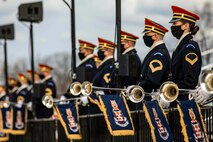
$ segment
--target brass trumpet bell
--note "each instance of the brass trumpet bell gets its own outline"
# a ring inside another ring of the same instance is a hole
[[[81,94],[82,88],[82,84],[79,82],[75,82],[71,84],[70,87],[70,92],[72,95],[77,96]]]
[[[144,99],[145,95],[144,89],[141,87],[137,85],[132,85],[128,87],[126,91],[127,95],[127,96],[130,100],[131,101],[134,103],[138,103],[142,101]]]
[[[176,100],[179,94],[179,90],[177,85],[174,83],[170,81],[166,81],[168,82],[164,82],[160,87],[160,88],[159,92],[160,90],[160,95],[158,96],[162,97],[160,98],[167,102],[172,102]]]
[[[209,71],[204,71],[201,76],[200,81],[201,90],[202,90],[207,93],[209,94],[213,94],[213,70],[207,70]]]
[[[84,96],[88,96],[92,93],[93,89],[93,88],[92,84],[88,81],[86,81],[82,83],[82,87],[81,92]]]
[[[53,106],[54,101],[52,96],[48,96],[47,95],[43,96],[42,100],[42,104],[48,108],[52,108]]]

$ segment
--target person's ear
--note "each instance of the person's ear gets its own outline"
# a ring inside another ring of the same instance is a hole
[[[183,30],[189,29],[190,28],[190,24],[188,23],[186,23],[182,25],[181,28]]]

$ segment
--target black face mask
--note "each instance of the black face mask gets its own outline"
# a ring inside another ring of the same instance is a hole
[[[81,61],[82,60],[86,57],[85,56],[83,53],[79,52],[78,55]]]
[[[121,46],[120,50],[121,54],[125,51],[124,44],[121,44]]]
[[[28,85],[31,85],[33,83],[29,80],[27,80]]]
[[[44,79],[44,75],[43,74],[39,74],[39,77],[41,80]]]
[[[102,60],[105,58],[104,52],[102,50],[98,50],[97,54],[98,54],[99,59]]]
[[[144,35],[143,38],[144,42],[147,47],[151,47],[153,45],[154,41],[152,38],[152,36],[150,36]]]
[[[183,25],[178,25],[180,26],[171,26],[171,31],[172,35],[178,39],[180,39],[184,32],[185,31],[181,29],[181,26]]]

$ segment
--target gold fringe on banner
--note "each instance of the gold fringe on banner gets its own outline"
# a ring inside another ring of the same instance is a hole
[[[133,130],[112,130],[110,122],[108,118],[107,111],[105,107],[104,103],[101,97],[99,95],[100,104],[101,104],[100,108],[101,106],[101,111],[103,112],[105,120],[107,124],[108,129],[111,135],[116,136],[121,136],[134,135],[134,124],[133,126],[132,120],[129,109],[128,109],[126,101],[124,101],[125,105],[127,109],[128,113],[131,123],[131,124],[133,128]]]
[[[203,126],[205,136],[206,140],[206,142],[209,142],[208,135],[207,136],[206,126],[203,120],[203,116],[202,116],[200,108],[198,104],[196,103],[199,113],[201,120],[201,122]]]
[[[148,110],[145,104],[143,104],[143,111],[145,112],[145,116],[149,124],[151,131],[151,135],[153,142],[156,142],[156,138],[154,129],[155,129],[151,121],[150,116],[148,112]]]
[[[90,97],[87,98],[89,99],[91,103],[96,104],[103,113],[102,107],[99,101],[98,103],[98,100],[96,100]]]
[[[187,134],[186,125],[184,122],[184,118],[183,120],[184,115],[179,105],[177,105],[178,110],[180,115],[180,122],[182,129],[182,133],[184,137],[184,141],[187,142],[188,142],[188,138],[189,139]]]
[[[10,133],[12,129],[12,123],[13,115],[13,111],[11,108],[10,110],[9,114],[10,112],[10,119],[11,127],[8,129],[4,129],[4,125],[2,113],[2,111],[0,108],[0,116],[2,119],[2,121],[0,122],[2,126],[2,132],[5,133]]]
[[[77,139],[78,140],[82,139],[81,135],[79,134],[69,134],[68,130],[67,129],[66,125],[61,115],[59,110],[58,110],[57,106],[54,105],[53,110],[54,108],[54,110],[58,115],[59,120],[61,123],[65,131],[67,138],[71,140],[69,141],[72,141],[72,139]],[[77,102],[76,104],[75,102],[77,114],[78,120],[79,123],[79,114]],[[79,131],[80,134],[80,126],[80,125],[78,125]]]
[[[28,111],[25,107],[25,117],[23,121],[25,126],[23,127],[25,127],[24,130],[13,130],[13,122],[14,124],[13,120],[13,116],[12,119],[12,128],[10,133],[14,135],[25,135],[27,130],[27,123],[28,115]],[[12,117],[13,115],[13,108],[12,110]]]

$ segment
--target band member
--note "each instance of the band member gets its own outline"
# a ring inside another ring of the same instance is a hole
[[[33,93],[35,92],[33,92],[32,77],[32,72],[33,74],[32,70],[27,70],[28,86],[29,84],[28,89],[30,95],[31,101],[29,104],[28,102],[28,108],[29,110],[28,115],[28,119],[30,119],[36,116],[32,116],[36,114],[32,112],[34,110],[32,109],[36,107],[34,106],[36,105],[32,106],[32,102],[34,102],[35,98],[34,100]],[[34,71],[34,84],[38,84],[40,83],[40,79],[39,74],[38,72]]]
[[[199,20],[199,16],[196,14],[176,6],[172,6],[173,16],[172,20],[169,22],[172,23],[171,30],[173,36],[179,40],[176,49],[173,53],[172,58],[171,68],[172,76],[172,81],[176,83],[180,89],[195,89],[195,88],[198,84],[198,80],[201,69],[202,61],[201,54],[198,43],[197,42],[193,40],[193,35],[195,35],[199,29],[199,27],[195,25],[197,20]],[[188,95],[189,94],[185,93],[179,95],[178,100],[188,100]]]
[[[53,68],[47,65],[43,64],[39,64],[39,70],[42,77],[42,79],[43,80],[39,81],[45,85],[45,94],[43,95],[53,96],[51,97],[56,98],[56,86],[52,76]],[[36,106],[35,111],[37,118],[50,118],[53,114],[53,109],[49,109],[44,106],[41,101],[42,98],[38,98],[36,102]]]
[[[145,28],[143,32],[143,39],[146,46],[150,48],[149,52],[144,59],[142,66],[142,70],[141,72],[142,76],[139,81],[139,85],[146,91],[144,92],[149,92],[156,91],[156,89],[159,89],[160,85],[169,79],[170,67],[170,56],[165,44],[163,40],[165,33],[169,31],[166,28],[159,24],[153,21],[146,18],[145,21]]]
[[[20,86],[20,82],[16,81],[18,80],[12,77],[8,77],[8,81],[9,95],[9,101],[14,102],[16,101],[14,100],[16,95],[16,92]]]
[[[133,85],[137,84],[138,80],[140,76],[141,70],[141,62],[139,57],[135,48],[136,40],[137,42],[138,37],[130,33],[123,31],[121,31],[121,51],[122,55],[133,55],[135,58],[134,63],[136,72],[137,72],[135,76],[123,76],[119,75],[118,74],[119,78],[120,87],[128,87],[129,85]],[[116,85],[116,67],[111,74],[110,76],[111,80],[109,84],[110,87],[115,87]]]
[[[0,101],[5,101],[6,97],[6,95],[5,86],[0,84]]]
[[[81,40],[79,40],[79,52],[78,54],[79,58],[81,61],[77,68],[76,69],[76,80],[73,80],[83,83],[85,81],[93,82],[92,81],[92,80],[95,75],[97,68],[96,69],[96,64],[94,58],[93,52],[96,45],[93,44],[89,42]],[[70,88],[68,88],[65,93],[61,98],[62,99],[68,98],[72,98],[77,97],[70,93]]]
[[[86,78],[80,79],[78,79],[82,77],[80,75],[79,77],[77,73],[77,81],[81,81],[79,82],[85,81],[89,81],[91,82],[96,72],[96,64],[93,57],[95,56],[93,54],[94,48],[97,46],[93,44],[82,40],[79,40],[79,44],[80,44],[79,50],[80,50],[78,54],[81,61],[76,70],[79,71],[78,69],[84,67],[82,68],[86,69],[86,73],[90,73]]]
[[[16,92],[15,98],[15,102],[17,102],[19,104],[27,103],[31,101],[30,95],[28,89],[27,77],[22,73],[18,73],[18,81],[19,81],[21,85]]]
[[[110,79],[110,73],[112,72],[114,63],[114,59],[113,57],[115,45],[114,43],[108,40],[102,39],[103,38],[98,38],[99,45],[98,56],[100,60],[102,60],[96,74],[93,79],[92,81],[94,86],[104,87],[108,87],[107,84],[109,83]]]

